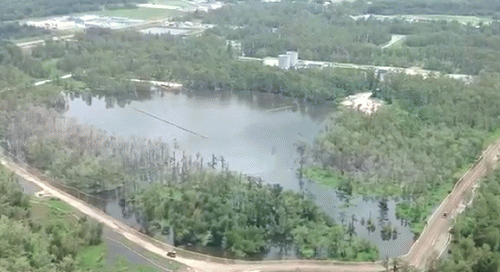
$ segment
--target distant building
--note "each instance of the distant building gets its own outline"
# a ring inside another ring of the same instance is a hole
[[[263,64],[269,66],[279,66],[279,60],[275,58],[267,57],[263,59]]]
[[[280,54],[278,58],[278,67],[281,69],[287,70],[290,69],[291,65],[290,66],[291,60],[290,55],[286,54]]]
[[[144,34],[157,35],[169,34],[175,36],[183,36],[187,35],[190,31],[189,29],[167,28],[157,27],[152,27],[154,28],[150,28],[139,31]]]
[[[26,24],[33,27],[49,29],[54,30],[62,30],[75,28],[76,24],[72,21],[69,21],[69,19],[65,17],[61,17],[63,18],[53,18],[48,20],[38,21],[27,21]]]
[[[294,69],[297,67],[298,61],[298,52],[294,51],[287,51],[286,54],[280,54],[278,60],[278,66],[280,69],[284,69],[287,70],[291,68]]]
[[[295,68],[297,66],[298,60],[298,52],[294,51],[287,51],[286,54],[290,56],[290,68]]]

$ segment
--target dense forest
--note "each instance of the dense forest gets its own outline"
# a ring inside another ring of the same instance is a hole
[[[57,271],[66,272],[81,271],[75,258],[78,252],[87,247],[101,244],[102,226],[83,217],[78,220],[72,217],[68,219],[65,214],[55,209],[47,210],[39,201],[30,201],[30,197],[24,194],[15,177],[2,167],[0,173],[0,270],[9,272],[28,271]]]
[[[472,25],[464,25],[454,21],[432,21],[416,23],[396,20],[388,20],[382,21],[372,17],[365,20],[353,20],[350,16],[354,10],[337,5],[325,7],[314,3],[252,3],[232,5],[206,13],[195,14],[181,20],[200,19],[205,22],[218,25],[211,32],[228,40],[239,40],[242,44],[242,50],[246,56],[263,57],[270,56],[274,57],[287,50],[298,50],[300,59],[329,61],[404,67],[418,66],[447,73],[459,73],[475,75],[482,71],[500,71],[498,65],[500,58],[498,46],[500,23],[483,24],[477,27]],[[403,45],[388,49],[380,47],[389,41],[392,34],[407,35]]]
[[[271,186],[255,180],[246,181],[229,173],[206,173],[202,172],[182,183],[157,184],[148,188],[136,198],[144,208],[149,219],[155,220],[157,225],[171,225],[175,234],[176,243],[190,242],[196,244],[220,246],[240,257],[270,249],[270,245],[278,246],[286,251],[296,250],[305,258],[329,258],[345,260],[377,260],[378,250],[367,242],[354,236],[353,227],[335,224],[304,194],[284,190],[278,185]]]
[[[262,3],[243,3],[236,5],[227,6],[200,16],[204,21],[218,26],[214,32],[223,36],[229,40],[240,40],[246,55],[259,57],[272,56],[276,57],[279,53],[289,50],[299,50],[300,58],[314,60],[331,60],[357,63],[362,62],[368,52],[372,52],[377,46],[385,43],[390,40],[389,28],[378,23],[361,21],[356,22],[349,17],[347,13],[343,13],[335,8],[325,9],[320,5],[313,3],[282,3],[278,4]]]
[[[0,0],[0,21],[7,21],[23,19],[33,17],[41,17],[55,15],[63,15],[73,13],[100,10],[103,6],[118,7],[121,5],[123,7],[129,3],[146,2],[142,0],[135,0],[133,1],[125,0],[48,0],[14,1],[6,0]]]
[[[500,268],[500,224],[498,218],[500,211],[500,173],[498,170],[481,183],[480,188],[476,189],[476,195],[471,206],[466,210],[465,214],[459,216],[451,231],[453,238],[449,251],[449,257],[439,262],[432,262],[429,268],[429,272],[440,271],[446,272],[463,271],[481,272],[486,271],[498,271]]]
[[[193,14],[192,18],[188,16],[182,20],[200,19],[207,23],[218,25],[212,31],[216,34],[224,37],[229,40],[241,40],[244,54],[248,56],[264,57],[269,56],[277,57],[278,54],[288,50],[298,50],[301,59],[363,63],[374,52],[378,45],[384,44],[390,40],[389,27],[378,23],[362,21],[356,22],[348,16],[348,12],[335,8],[327,9],[316,3],[287,2],[283,3],[267,3],[251,2],[227,6],[207,13]]]

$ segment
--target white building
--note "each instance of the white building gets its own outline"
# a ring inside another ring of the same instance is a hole
[[[291,60],[290,55],[286,54],[280,54],[278,60],[278,65],[280,69],[284,69],[286,70],[290,69],[291,65],[290,64]]]
[[[287,51],[286,54],[280,54],[278,60],[278,66],[280,69],[284,69],[287,70],[291,68],[296,68],[298,63],[298,52],[294,51]]]
[[[287,51],[286,54],[290,56],[290,66],[291,68],[295,68],[297,66],[298,60],[298,52],[294,51]]]

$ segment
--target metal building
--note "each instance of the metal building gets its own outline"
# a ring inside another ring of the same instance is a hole
[[[298,52],[294,51],[287,51],[286,54],[290,56],[290,68],[295,68],[297,66],[298,60]]]
[[[278,65],[280,69],[284,69],[286,70],[290,68],[291,66],[291,60],[290,55],[286,54],[280,54],[279,57],[278,61]]]

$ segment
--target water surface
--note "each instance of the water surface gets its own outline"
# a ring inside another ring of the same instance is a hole
[[[380,209],[380,200],[357,197],[350,198],[348,202],[335,190],[310,182],[302,182],[297,178],[298,158],[295,145],[298,141],[312,142],[314,138],[324,127],[324,122],[327,116],[335,112],[335,106],[331,104],[313,105],[282,96],[252,92],[236,93],[208,91],[192,93],[166,93],[154,96],[152,100],[134,101],[127,105],[116,106],[113,99],[85,98],[78,98],[68,101],[69,107],[64,116],[77,118],[81,123],[91,124],[106,131],[111,135],[127,137],[135,136],[153,139],[160,138],[172,146],[178,147],[179,154],[184,151],[193,156],[198,153],[208,162],[213,156],[222,157],[229,163],[229,168],[246,174],[263,178],[265,182],[272,184],[278,183],[286,189],[301,190],[313,196],[317,204],[338,222],[355,227],[355,234],[376,244],[379,248],[381,258],[398,256],[407,253],[413,242],[413,236],[408,227],[395,218],[395,200],[388,200],[386,209]],[[380,233],[381,225],[390,224],[397,227],[397,236],[382,240]],[[284,253],[274,248],[263,259],[276,259],[294,257],[292,253]],[[170,125],[137,111],[136,109],[147,112],[185,129]],[[377,224],[374,232],[369,232],[364,223],[370,218]],[[114,200],[106,209],[117,215],[120,208]],[[136,220],[128,218],[131,224]]]

